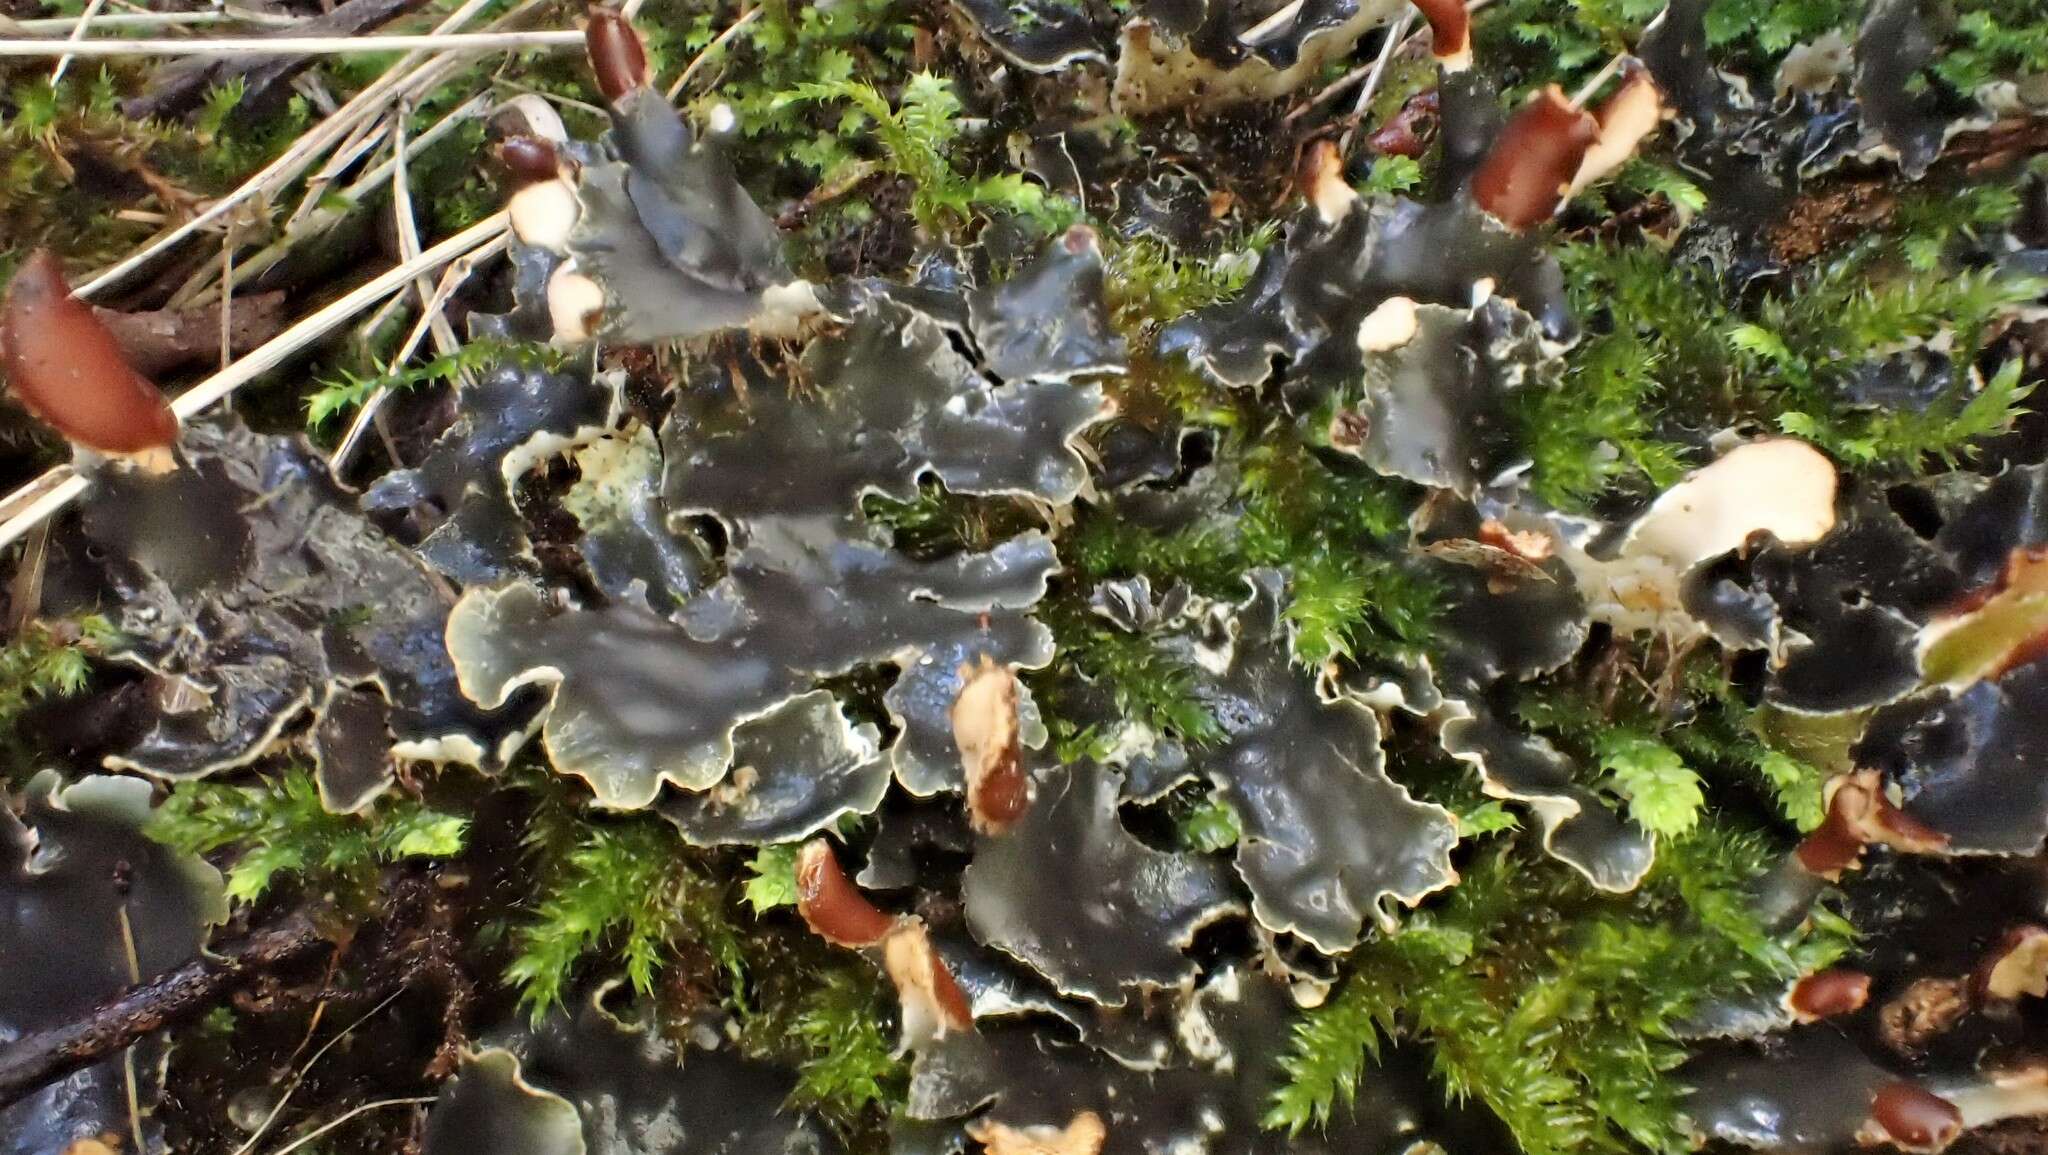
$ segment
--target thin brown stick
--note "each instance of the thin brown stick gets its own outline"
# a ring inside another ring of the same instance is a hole
[[[1381,49],[1365,78],[1354,104],[1350,125],[1340,139],[1338,149],[1340,157],[1348,155],[1357,126],[1357,122],[1366,112],[1395,53],[1406,39],[1415,14],[1411,5],[1404,10],[1389,29]]]
[[[498,238],[507,228],[507,216],[502,210],[430,248],[419,260],[392,268],[298,322],[250,354],[172,400],[172,409],[182,419],[202,411],[249,381],[274,368],[308,344],[393,293],[401,291],[420,270],[437,268]],[[85,481],[67,464],[49,470],[0,502],[5,521],[0,523],[0,546],[5,546],[77,498],[85,490]]]
[[[337,113],[309,129],[282,154],[204,210],[167,231],[76,289],[77,296],[88,299],[160,256],[181,241],[247,201],[274,196],[364,119],[378,116],[394,90],[449,58],[443,57],[422,66],[420,53],[407,55],[349,100]],[[487,4],[489,0],[468,0],[436,26],[436,32],[449,32],[463,25]],[[527,9],[524,3],[503,18],[507,20]]]
[[[90,0],[79,18],[77,24],[66,38],[67,43],[74,44],[84,39],[94,20],[99,17],[104,0]],[[76,53],[67,50],[57,61],[50,78],[50,84],[53,89],[59,85]]]
[[[149,28],[234,23],[287,27],[298,24],[302,17],[264,13],[243,9],[229,9],[221,11],[165,13],[149,12],[102,14],[92,18],[91,26],[100,29]],[[70,36],[83,21],[80,17],[25,18],[2,26],[9,34]]]
[[[167,1026],[199,1018],[219,1004],[227,992],[253,976],[289,967],[327,949],[330,945],[308,916],[294,915],[276,928],[258,932],[211,955],[204,955],[149,982],[131,986],[70,1023],[23,1036],[0,1050],[0,1109],[4,1109],[51,1082],[106,1059]]]
[[[132,1136],[138,1152],[146,1152],[148,1147],[141,1120],[140,1096],[134,1049],[132,1045],[123,1050],[122,1056],[126,1103]],[[128,904],[124,901],[118,908],[119,922],[131,986],[141,981],[141,969]]]

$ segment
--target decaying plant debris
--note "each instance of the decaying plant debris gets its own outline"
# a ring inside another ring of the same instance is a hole
[[[2048,17],[2021,0],[1671,0],[1667,2],[837,0],[830,4],[354,4],[331,10],[84,11],[80,49],[46,13],[2,8],[0,365],[12,397],[0,750],[0,1155],[292,1150],[987,1155],[2048,1149],[2048,430],[2034,394],[2048,359]],[[227,33],[292,37],[290,54],[220,56]],[[352,54],[377,36],[432,31],[405,59]]]

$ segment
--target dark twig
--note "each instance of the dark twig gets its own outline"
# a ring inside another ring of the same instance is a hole
[[[319,912],[301,911],[163,975],[114,995],[72,1022],[23,1037],[0,1049],[0,1110],[74,1071],[117,1056],[127,1047],[160,1029],[195,1020],[220,1005],[232,1005],[247,1014],[270,1015],[329,1004],[344,1007],[374,1002],[406,988],[425,985],[441,998],[443,1036],[425,1073],[432,1079],[452,1074],[466,1039],[465,1026],[475,999],[474,982],[460,963],[459,899],[467,893],[459,875],[392,870],[380,888],[382,916],[349,931],[338,932]],[[327,978],[295,983],[293,976],[319,957],[336,953],[361,965],[355,981],[339,985]]]
[[[218,355],[222,305],[216,302],[201,306],[134,313],[96,307],[94,313],[107,325],[126,358],[142,374],[153,377]],[[230,352],[239,357],[275,336],[285,325],[286,294],[281,291],[236,296],[231,303],[227,325]]]
[[[203,956],[154,979],[128,988],[72,1022],[24,1036],[0,1050],[0,1109],[4,1109],[51,1082],[116,1055],[124,1049],[166,1026],[196,1019],[217,1006],[229,992],[257,975],[287,968],[329,949],[331,945],[309,916],[295,914],[276,927],[258,931],[209,957]]]
[[[331,974],[317,982],[291,985],[270,974],[254,976],[249,984],[233,993],[233,1004],[243,1013],[268,1016],[293,1013],[314,1008],[360,1008],[380,1002],[396,992],[421,985],[433,989],[440,997],[443,1036],[424,1074],[431,1080],[452,1076],[467,1040],[466,1026],[475,998],[475,983],[459,961],[461,944],[455,929],[459,912],[454,900],[464,888],[447,885],[442,875],[403,876],[385,887],[383,904],[386,914],[351,938],[346,955],[362,964],[359,971],[346,983],[335,983]]]

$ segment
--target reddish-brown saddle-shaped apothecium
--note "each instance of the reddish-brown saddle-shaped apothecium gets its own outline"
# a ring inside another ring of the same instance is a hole
[[[1829,968],[1801,978],[1784,998],[1785,1007],[1798,1022],[1809,1022],[1852,1013],[1862,1008],[1868,1000],[1872,981],[1869,975],[1845,968]]]
[[[883,941],[895,924],[895,919],[869,902],[847,878],[828,842],[817,838],[801,848],[796,867],[797,908],[804,921],[816,934],[837,946],[853,948],[869,947]]]
[[[821,838],[808,842],[799,853],[796,867],[798,912],[813,931],[833,944],[854,949],[880,947],[883,966],[898,992],[904,1045],[913,1046],[974,1028],[970,1004],[943,959],[933,950],[926,925],[915,915],[892,916],[874,906],[846,876],[828,842]]]
[[[607,7],[592,7],[585,33],[585,43],[598,86],[607,101],[615,105],[630,92],[647,86],[650,76],[644,47],[635,29],[619,10]]]
[[[508,137],[497,146],[497,157],[508,173],[511,192],[506,205],[511,229],[522,243],[562,253],[581,213],[574,188],[566,177],[562,157],[554,144],[538,136],[522,134]]]
[[[1962,1115],[1954,1103],[1911,1082],[1896,1081],[1879,1088],[1874,1095],[1870,1108],[1868,1134],[1858,1137],[1889,1142],[1907,1151],[1934,1152],[1944,1149],[1962,1130]]]
[[[1595,116],[1572,104],[1559,87],[1552,85],[1533,95],[1505,125],[1470,182],[1474,201],[1508,227],[1519,231],[1548,220],[1556,213],[1600,128]]]
[[[962,666],[959,671],[963,683],[950,712],[953,734],[962,758],[970,823],[978,832],[999,835],[1021,818],[1031,802],[1031,780],[1022,763],[1018,682],[1013,671],[983,655],[978,664]]]
[[[178,439],[178,420],[157,387],[135,370],[125,358],[113,334],[88,305],[73,295],[55,256],[45,249],[31,254],[12,278],[0,320],[0,362],[13,393],[28,409],[75,444],[106,454],[137,455],[168,449]]]
[[[1472,59],[1470,34],[1471,16],[1463,0],[1414,0],[1415,6],[1423,15],[1430,27],[1432,35],[1432,58],[1447,72],[1461,71],[1470,66]]]
[[[1657,129],[1665,113],[1662,95],[1649,71],[1638,62],[1632,60],[1623,64],[1621,85],[1596,109],[1597,137],[1589,146],[1571,183],[1570,194],[1574,194],[1613,173],[1633,156],[1642,142]]]

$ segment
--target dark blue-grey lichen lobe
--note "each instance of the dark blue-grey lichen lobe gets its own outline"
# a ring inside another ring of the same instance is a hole
[[[1467,309],[1491,293],[1534,319],[1545,339],[1564,343],[1576,337],[1576,326],[1565,300],[1563,272],[1537,239],[1506,229],[1462,196],[1436,204],[1399,197],[1354,200],[1333,220],[1312,207],[1297,211],[1282,242],[1264,252],[1248,286],[1235,298],[1170,323],[1157,346],[1162,355],[1184,356],[1221,384],[1246,389],[1272,377],[1278,359],[1286,359],[1289,401],[1304,409],[1358,378],[1364,366],[1357,339],[1360,322],[1388,299],[1400,296],[1453,309]]]
[[[1905,811],[1947,835],[1950,848],[1959,853],[2034,855],[2048,838],[2048,679],[2048,662],[2037,660],[1958,690],[1929,689],[1874,713],[1853,752],[1857,766],[1881,770],[1900,790]]]
[[[1150,849],[1125,830],[1118,816],[1121,776],[1092,764],[1082,763],[1050,771],[1041,777],[1032,807],[1014,828],[979,841],[960,884],[968,925],[978,940],[1009,953],[1048,978],[1062,993],[1119,1006],[1140,990],[1177,987],[1194,979],[1199,967],[1184,953],[1199,929],[1241,908],[1220,866],[1199,856]]]
[[[456,419],[436,440],[418,467],[388,472],[369,488],[362,500],[363,507],[412,540],[419,555],[449,580],[465,585],[501,580],[538,571],[526,526],[513,501],[512,488],[538,447],[559,447],[594,437],[610,425],[617,400],[613,387],[582,374],[503,364],[456,392]]]
[[[449,644],[466,691],[482,702],[498,702],[529,681],[556,686],[543,733],[556,770],[585,777],[609,805],[645,806],[667,780],[687,790],[709,790],[731,767],[734,726],[770,713],[817,681],[872,664],[901,664],[898,685],[913,702],[928,697],[911,691],[932,679],[957,687],[959,665],[978,654],[1029,667],[1051,660],[1051,639],[1046,628],[988,595],[1006,593],[1014,573],[1036,575],[1024,585],[1040,592],[1054,559],[1045,539],[1029,537],[1002,544],[992,555],[918,564],[877,546],[840,541],[802,570],[782,568],[774,551],[749,549],[732,558],[726,578],[681,610],[686,625],[628,604],[555,613],[537,588],[523,584],[469,592],[450,619]],[[932,791],[958,779],[957,755],[947,754],[951,769],[932,761],[951,743],[943,713],[921,708],[904,716],[906,748],[896,756],[900,774]]]
[[[1028,378],[995,385],[952,347],[940,319],[877,295],[860,303],[846,327],[807,346],[798,373],[815,388],[798,392],[785,380],[715,381],[684,396],[665,427],[666,492],[672,510],[713,515],[738,529],[765,518],[853,517],[861,494],[872,491],[909,501],[921,474],[929,473],[960,494],[1024,494],[1056,505],[1071,501],[1088,475],[1072,444],[1082,431],[1106,415],[1099,388]],[[1077,358],[1054,358],[1071,366]]]
[[[1111,326],[1104,296],[1105,276],[1101,250],[1092,229],[1077,225],[1046,248],[1041,255],[999,286],[968,294],[970,329],[991,374],[1004,382],[1030,378],[1053,380],[1121,372],[1127,363],[1124,338]]]
[[[1483,490],[1510,484],[1527,463],[1507,416],[1510,391],[1554,385],[1543,378],[1547,360],[1533,317],[1492,296],[1479,307],[1467,310],[1427,304],[1415,306],[1416,332],[1393,349],[1364,353],[1361,392],[1350,404],[1366,421],[1368,431],[1363,443],[1351,448],[1376,472],[1471,497]]]
[[[6,959],[6,981],[0,984],[0,1042],[68,1024],[103,1000],[127,988],[132,979],[127,943],[132,939],[136,972],[146,980],[196,958],[210,927],[228,916],[221,878],[209,865],[151,841],[141,830],[150,814],[150,787],[138,778],[91,777],[66,786],[53,770],[29,782],[22,816],[0,804],[0,958]],[[118,1057],[76,1071],[0,1112],[0,1151],[8,1155],[48,1155],[102,1134],[132,1135],[124,1062]],[[161,1041],[139,1045],[133,1059],[141,1105],[150,1108],[160,1090]],[[145,1138],[153,1150],[160,1150],[157,1121],[144,1115]]]
[[[1270,930],[1297,934],[1328,953],[1340,953],[1355,945],[1368,925],[1390,926],[1395,904],[1412,905],[1456,880],[1448,853],[1457,840],[1455,822],[1442,807],[1418,801],[1386,774],[1377,718],[1371,709],[1353,698],[1326,695],[1293,661],[1284,617],[1285,583],[1280,574],[1262,569],[1247,576],[1252,591],[1231,617],[1229,665],[1197,690],[1227,735],[1214,749],[1191,752],[1190,766],[1220,789],[1244,829],[1235,864],[1253,894],[1255,916]]]
[[[455,1076],[442,1087],[426,1123],[422,1147],[426,1155],[452,1155],[485,1151],[507,1155],[586,1155],[580,1117],[571,1103],[524,1080],[519,1058],[506,1049],[490,1048],[468,1056]]]
[[[1350,1155],[1397,1155],[1425,1142],[1459,1155],[1498,1150],[1503,1138],[1467,1113],[1443,1110],[1425,1076],[1397,1055],[1320,1129],[1293,1136],[1263,1129],[1262,1121],[1281,1074],[1269,1058],[1283,1049],[1293,1020],[1285,984],[1236,964],[1219,969],[1180,1009],[1174,1044],[1167,1056],[1135,1068],[1045,1022],[1002,1022],[971,1036],[959,1036],[919,1055],[913,1071],[907,1114],[912,1120],[939,1121],[973,1116],[976,1124],[999,1124],[1020,1130],[1037,1127],[1064,1128],[1085,1111],[1104,1123],[1103,1155],[1141,1155],[1184,1150],[1220,1155]],[[934,1128],[919,1133],[926,1150],[944,1150],[945,1138]]]
[[[105,580],[121,601],[116,623],[124,639],[110,657],[142,667],[156,680],[156,710],[139,738],[108,761],[170,777],[193,777],[248,763],[270,751],[293,721],[322,709],[343,689],[374,686],[385,709],[348,711],[365,728],[349,740],[373,747],[380,761],[396,748],[435,760],[477,763],[490,759],[507,722],[473,706],[459,691],[440,633],[448,609],[444,588],[410,551],[369,524],[304,439],[256,434],[232,419],[187,425],[180,449],[189,466],[162,476],[109,467],[98,475],[82,533],[104,558]],[[322,776],[323,795],[338,809],[356,809],[388,784],[389,774],[357,767],[342,778]]]
[[[1028,616],[1058,565],[1050,539],[1031,532],[982,550],[923,562],[894,550],[864,523],[859,501],[871,492],[909,499],[927,474],[962,494],[1020,494],[1055,506],[1072,500],[1087,478],[1075,441],[1105,410],[1099,388],[1039,377],[995,384],[954,348],[942,324],[923,312],[871,293],[852,303],[844,326],[809,343],[797,365],[774,372],[757,363],[698,367],[662,428],[660,511],[671,533],[684,534],[695,515],[717,519],[728,541],[723,578],[701,591],[647,588],[645,598],[559,613],[539,588],[523,583],[469,590],[455,612],[448,639],[468,693],[492,703],[529,681],[555,686],[543,736],[557,770],[587,778],[608,806],[647,806],[666,782],[693,793],[718,786],[732,767],[734,727],[770,714],[821,680],[879,665],[897,668],[883,701],[901,732],[885,753],[899,781],[916,794],[958,789],[962,783],[947,714],[961,684],[959,670],[984,658],[1024,669],[1052,660],[1051,632]],[[849,794],[812,800],[830,811],[849,798],[872,810],[871,775],[833,776]],[[1027,701],[1026,740],[1036,746],[1044,733]],[[1087,261],[1061,277],[1087,273]]]
[[[599,282],[605,294],[603,330],[611,339],[640,343],[694,339],[750,324],[772,309],[763,296],[794,283],[781,251],[782,241],[772,222],[740,185],[718,142],[700,139],[660,94],[644,88],[632,91],[612,111],[613,129],[579,173],[577,195],[582,210],[567,245],[579,269]]]
[[[498,1150],[530,1155],[838,1155],[842,1146],[823,1125],[784,1106],[795,1079],[790,1072],[739,1057],[708,1022],[691,1043],[673,1043],[645,1023],[620,1021],[590,1001],[574,1012],[559,1009],[531,1027],[500,1032],[465,1064],[460,1076],[444,1089],[427,1124],[426,1155],[457,1155]]]
[[[891,780],[891,767],[881,750],[880,733],[872,724],[852,724],[829,692],[816,691],[796,697],[766,716],[741,724],[733,735],[733,782],[703,793],[670,792],[655,804],[690,842],[705,844],[763,844],[794,841],[829,826],[847,814],[868,814],[879,806]]]

